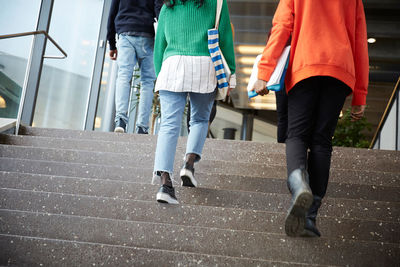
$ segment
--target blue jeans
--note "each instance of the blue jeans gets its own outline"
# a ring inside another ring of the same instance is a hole
[[[154,38],[130,36],[122,34],[120,34],[118,41],[118,53],[117,57],[118,71],[118,75],[116,85],[115,101],[116,107],[116,115],[115,119],[116,123],[121,118],[126,124],[128,121],[128,111],[132,77],[135,66],[138,62],[141,73],[140,77],[141,81],[139,109],[136,125],[136,133],[139,126],[147,133],[149,126],[149,117],[151,112],[153,96],[154,84],[156,78],[153,61]]]
[[[187,141],[186,154],[193,153],[198,155],[198,160],[200,160],[203,148],[206,138],[208,132],[208,128],[211,109],[213,105],[215,97],[215,92],[204,94],[198,93],[176,92],[161,90],[159,91],[161,108],[161,122],[159,131],[155,156],[154,171],[164,171],[170,173],[172,178],[177,141],[179,136],[184,110],[187,100],[187,96],[189,94],[191,106],[190,131]]]

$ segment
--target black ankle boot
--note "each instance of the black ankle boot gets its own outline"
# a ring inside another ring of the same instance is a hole
[[[301,235],[303,237],[319,237],[322,235],[319,231],[316,226],[316,219],[318,211],[321,205],[321,198],[317,196],[314,196],[312,205],[311,206],[308,212],[306,217],[304,230]]]
[[[288,187],[292,195],[292,202],[287,215],[285,222],[285,231],[288,236],[300,236],[304,229],[305,223],[305,218],[308,211],[311,205],[313,200],[313,196],[311,190],[309,186],[308,174],[306,170],[302,169],[296,169],[289,175],[288,180]]]

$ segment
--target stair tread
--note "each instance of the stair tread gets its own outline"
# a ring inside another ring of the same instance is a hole
[[[345,265],[350,266],[369,265],[378,261],[381,266],[397,265],[400,254],[400,178],[400,152],[335,147],[332,156],[330,183],[317,220],[323,238],[312,239],[287,237],[282,228],[291,199],[286,184],[285,145],[231,140],[206,139],[201,163],[196,164],[196,178],[200,183],[200,188],[175,187],[180,205],[157,204],[154,197],[160,185],[151,185],[155,147],[158,136],[26,127],[21,126],[22,136],[0,135],[0,247],[6,247],[0,253],[0,265],[64,264],[81,265],[95,264],[126,265],[164,265],[273,266]],[[175,169],[176,178],[181,166],[187,138],[182,137],[178,140]]]
[[[399,244],[368,241],[359,242],[352,240],[330,240],[323,238],[308,240],[284,237],[266,233],[255,233],[237,230],[234,231],[190,226],[171,225],[137,222],[121,221],[97,218],[34,213],[28,212],[0,211],[0,215],[4,222],[0,229],[0,234],[29,236],[54,239],[60,239],[116,245],[189,252],[234,257],[240,255],[246,258],[307,263],[328,264],[355,264],[364,265],[378,259],[383,266],[394,265],[400,254]]]
[[[198,187],[214,189],[218,189],[239,191],[288,194],[286,179],[280,178],[268,178],[219,175],[203,173],[198,173],[195,178],[199,183]],[[359,184],[339,183],[332,180],[328,188],[327,197],[337,198],[358,199],[394,202],[400,202],[400,192],[399,188],[391,186],[382,186]],[[70,177],[85,179],[94,179],[90,177],[80,177],[56,175],[25,173],[2,171],[0,169],[0,178],[8,178],[17,179],[21,177],[30,177],[33,179],[36,177],[47,177],[47,179],[59,177],[63,179]],[[113,177],[99,177],[93,178],[100,180],[111,180],[120,183],[150,183],[149,177],[137,176],[133,176],[128,179],[120,179]]]
[[[3,200],[0,204],[0,209],[68,215],[105,218],[120,220],[165,223],[177,225],[195,226],[233,230],[242,230],[252,232],[266,232],[284,235],[283,227],[285,216],[285,212],[271,212],[230,208],[210,207],[183,204],[179,206],[167,207],[152,201],[142,201],[72,194],[31,191],[32,190],[0,189]],[[394,234],[400,230],[400,223],[371,220],[367,218],[357,219],[336,218],[329,216],[319,216],[318,221],[318,227],[325,238],[372,241],[395,243],[399,243],[400,241]]]
[[[53,192],[115,198],[136,200],[155,201],[155,195],[159,186],[155,185],[139,183],[130,183],[107,180],[99,180],[76,178],[50,177],[38,176],[32,177],[21,177],[17,179],[10,178],[3,178],[0,180],[2,188],[42,191],[45,192]],[[286,212],[290,204],[290,198],[288,194],[268,193],[224,190],[218,190],[206,188],[194,188],[176,187],[176,193],[178,198],[181,203],[193,205],[235,208],[266,211],[273,212]],[[325,215],[334,216],[338,218],[347,218],[360,219],[367,218],[395,222],[400,222],[400,202],[391,202],[330,198],[328,197],[324,199],[323,208],[321,208],[320,215]]]
[[[248,259],[241,257],[218,256],[196,253],[183,252],[167,250],[103,244],[56,239],[52,239],[35,237],[30,237],[15,235],[0,235],[0,247],[5,248],[3,252],[6,255],[0,255],[0,264],[8,265],[11,264],[32,266],[30,265],[41,263],[48,266],[60,265],[79,266],[97,266],[101,265],[114,266],[136,266],[140,265],[149,266],[163,266],[167,265],[196,266],[261,266],[325,266],[327,265],[306,264],[284,261],[276,261]],[[25,254],[17,253],[24,250]]]
[[[144,143],[155,144],[158,135],[121,134],[119,134],[108,132],[96,132],[76,130],[57,129],[28,127],[23,127],[24,134],[28,136],[51,137],[55,138],[76,139],[95,141],[97,140],[115,142]],[[279,151],[285,152],[285,145],[278,143],[252,142],[240,140],[212,139],[207,138],[205,144],[204,149],[219,147],[223,147],[227,150],[237,150],[260,151],[273,149]],[[387,154],[397,156],[400,152],[388,150],[376,150],[361,148],[339,147],[334,147],[334,151],[342,151],[348,154],[359,155],[365,153],[371,153],[375,155]],[[184,145],[186,142],[187,137],[180,137],[177,144]]]
[[[33,173],[53,175],[72,176],[90,178],[103,178],[125,180],[135,179],[135,177],[147,177],[151,179],[153,170],[151,165],[140,168],[121,166],[107,166],[96,164],[75,163],[48,161],[27,159],[9,158],[0,158],[0,170],[5,171],[15,171],[25,173]],[[371,185],[400,187],[400,181],[398,173],[369,171],[367,170],[349,170],[331,169],[330,181],[341,183],[350,183]],[[276,178],[285,179],[286,175],[286,168],[283,166],[278,166],[269,166],[266,171],[247,170],[249,171],[241,170],[238,174],[229,169],[225,169],[225,172],[216,173],[215,169],[200,169],[196,168],[196,175],[205,174],[231,176],[269,178]],[[174,175],[179,178],[179,168],[175,168]]]
[[[4,156],[17,157],[16,155],[27,158],[40,157],[44,160],[63,161],[81,161],[85,159],[90,162],[101,162],[108,165],[117,164],[128,166],[153,163],[155,147],[141,144],[129,145],[131,146],[124,145],[122,151],[109,151],[108,149],[114,145],[107,144],[103,149],[95,150],[105,145],[103,143],[95,142],[88,149],[86,142],[79,142],[80,140],[73,140],[72,147],[68,147],[68,143],[64,141],[58,142],[63,144],[61,148],[48,145],[52,143],[48,141],[41,143],[46,147],[29,146],[29,144],[11,145],[4,144],[0,147],[0,151]],[[332,158],[332,168],[353,169],[368,169],[380,171],[389,171],[400,172],[400,152],[393,156],[393,153],[385,154],[381,153],[372,157],[371,153],[364,153],[364,155],[351,156],[347,153],[335,152]],[[203,160],[238,162],[242,164],[277,164],[285,166],[286,162],[286,158],[283,151],[279,152],[273,149],[269,151],[236,151],[211,148],[204,150],[203,156]],[[185,152],[183,147],[178,147],[176,155],[176,162],[180,164],[182,158]]]

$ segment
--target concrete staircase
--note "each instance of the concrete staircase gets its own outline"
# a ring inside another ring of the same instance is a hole
[[[283,229],[285,215],[290,202],[286,181],[284,146],[279,144],[218,140],[207,140],[202,161],[195,166],[200,188],[183,188],[177,184],[177,196],[181,204],[176,206],[160,204],[155,201],[156,186],[150,184],[156,140],[155,136],[134,135],[23,127],[21,136],[0,135],[0,265],[33,266],[49,265],[82,266],[112,265],[117,266],[328,266],[400,266],[400,152],[378,151],[344,148],[335,148],[332,163],[331,182],[317,222],[323,236],[317,239],[288,238]],[[175,169],[177,173],[182,163],[185,137],[179,140]]]

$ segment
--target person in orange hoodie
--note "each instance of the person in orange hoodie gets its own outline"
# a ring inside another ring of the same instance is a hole
[[[368,84],[369,66],[365,15],[362,0],[338,0],[332,1],[310,0],[281,0],[274,16],[271,34],[259,64],[258,79],[253,88],[261,96],[269,93],[266,83],[270,78],[273,71],[288,39],[292,36],[289,64],[285,80],[286,89],[288,96],[288,135],[286,141],[286,147],[288,186],[292,196],[292,202],[285,220],[285,231],[288,236],[321,236],[316,226],[316,216],[327,188],[332,150],[332,139],[340,112],[347,96],[352,94],[352,120],[359,120],[364,114]]]

